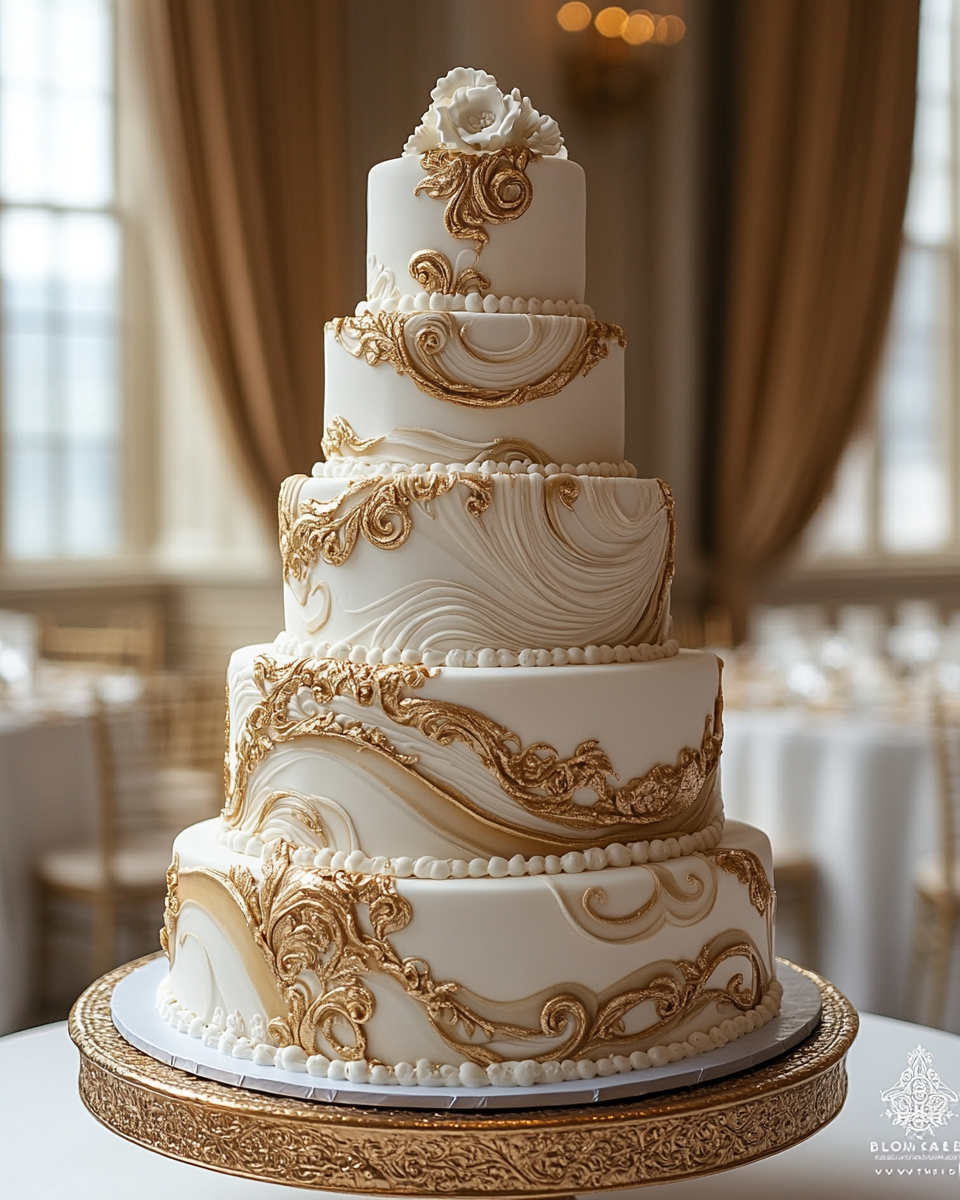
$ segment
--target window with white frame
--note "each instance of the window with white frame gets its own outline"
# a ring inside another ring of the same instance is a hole
[[[9,560],[107,557],[121,549],[121,429],[120,312],[122,236],[115,204],[114,14],[112,0],[0,0],[0,304],[2,308],[2,415],[0,435],[3,553]]]
[[[806,561],[871,560],[897,561],[960,554],[960,463],[956,354],[960,326],[957,299],[957,101],[956,74],[957,0],[922,0],[913,162],[896,291],[871,424],[850,446],[840,465],[832,493],[811,526],[806,543]]]

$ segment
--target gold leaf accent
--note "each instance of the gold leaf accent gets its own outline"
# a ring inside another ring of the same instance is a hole
[[[423,250],[415,253],[411,258],[408,268],[410,275],[426,293],[457,294],[466,295],[471,292],[486,293],[490,288],[490,280],[474,267],[465,267],[454,277],[453,267],[446,255],[437,250]]]
[[[720,869],[735,876],[740,882],[749,888],[749,898],[754,907],[760,915],[766,913],[773,899],[774,892],[761,861],[753,852],[738,848],[717,847],[703,852],[703,856],[712,859]]]
[[[433,668],[400,666],[371,666],[330,659],[306,659],[283,665],[263,655],[255,660],[254,681],[264,700],[251,710],[237,743],[237,768],[225,817],[230,820],[239,812],[249,774],[276,744],[304,736],[347,736],[412,767],[416,756],[401,756],[378,727],[341,722],[329,711],[300,721],[290,715],[292,697],[305,688],[321,709],[337,696],[351,696],[363,707],[378,707],[393,723],[414,728],[438,745],[464,744],[496,779],[501,789],[528,812],[572,828],[593,829],[666,819],[680,814],[694,802],[718,764],[722,740],[722,698],[718,695],[713,719],[707,717],[700,748],[682,748],[674,764],[661,764],[619,786],[610,760],[595,738],[581,743],[568,759],[544,742],[524,747],[518,735],[469,707],[410,695],[438,672]],[[573,796],[582,789],[592,789],[597,799],[589,806],[574,802]],[[475,811],[475,805],[445,784],[443,789],[459,803]]]
[[[653,879],[653,890],[649,899],[632,912],[619,916],[609,916],[597,910],[597,905],[606,903],[608,898],[604,888],[594,885],[585,891],[581,901],[584,911],[594,920],[603,924],[620,926],[635,924],[651,913],[660,902],[663,892],[677,904],[694,904],[703,896],[706,886],[704,880],[692,873],[687,874],[686,880],[691,886],[691,892],[684,891],[667,868],[654,864],[646,867]]]
[[[423,476],[405,473],[386,477],[379,476],[350,481],[342,493],[329,501],[310,499],[294,508],[291,496],[306,476],[295,476],[286,482],[280,494],[279,507],[280,546],[285,578],[304,581],[319,560],[333,566],[340,566],[348,560],[360,536],[377,549],[392,550],[401,547],[407,540],[412,529],[411,505],[427,503],[461,486],[467,491],[466,510],[474,517],[482,516],[492,501],[494,483],[487,477],[459,472]]]
[[[407,375],[421,392],[438,399],[469,407],[496,408],[517,406],[541,398],[556,395],[579,375],[586,375],[609,354],[609,342],[614,341],[623,348],[627,343],[620,326],[598,320],[575,317],[560,318],[582,322],[582,334],[562,363],[543,377],[506,389],[485,388],[465,381],[451,379],[442,371],[436,360],[438,353],[449,339],[459,338],[463,351],[476,357],[463,340],[461,330],[451,312],[413,313],[382,313],[336,318],[326,326],[345,350],[357,359],[363,358],[371,367],[388,362],[400,375]],[[421,326],[415,336],[416,356],[404,338],[404,324],[414,318]]]
[[[398,892],[394,878],[292,864],[292,846],[278,839],[264,865],[259,886],[248,868],[233,867],[227,877],[205,867],[202,873],[219,880],[239,906],[253,938],[274,974],[288,1013],[269,1022],[268,1030],[282,1045],[297,1044],[309,1055],[331,1050],[346,1062],[366,1058],[366,1028],[376,1011],[375,997],[363,978],[383,974],[420,1005],[435,1032],[452,1048],[480,1065],[504,1060],[491,1043],[549,1038],[563,1040],[534,1057],[539,1061],[558,1060],[599,1048],[658,1039],[716,1001],[746,1012],[762,1000],[764,971],[754,946],[742,933],[723,933],[704,946],[695,961],[657,963],[640,974],[641,983],[601,1000],[592,1016],[586,1002],[565,991],[544,1001],[535,1027],[494,1020],[466,1002],[466,991],[455,981],[436,982],[426,960],[400,956],[388,938],[409,926],[414,916],[410,902]],[[749,987],[739,972],[722,987],[709,987],[709,979],[723,962],[736,956],[749,962],[752,976]],[[626,1032],[625,1019],[635,1008],[652,1000],[656,1019],[643,1029]]]
[[[357,454],[361,454],[381,443],[385,440],[383,436],[366,439],[360,439],[347,420],[341,416],[335,415],[325,430],[321,443],[321,447],[325,458],[341,456],[341,450],[345,446]]]
[[[727,943],[728,934],[721,934],[701,949],[695,961],[682,960],[668,966],[646,984],[615,995],[604,1003],[595,1016],[589,1037],[580,1049],[581,1053],[633,1040],[640,1035],[649,1044],[664,1037],[672,1029],[692,1018],[710,1003],[727,1003],[744,1013],[759,1004],[763,997],[763,968],[753,944],[747,939]],[[751,982],[745,985],[742,973],[735,973],[722,988],[708,986],[710,978],[721,964],[731,958],[743,958],[750,964]],[[658,1021],[644,1027],[641,1034],[626,1032],[625,1018],[634,1008],[652,1000]]]
[[[529,163],[539,160],[539,155],[525,147],[509,146],[489,154],[471,154],[449,149],[430,149],[421,156],[421,165],[428,175],[415,186],[414,194],[424,193],[432,198],[448,200],[444,213],[444,226],[452,238],[475,241],[478,253],[490,242],[485,224],[503,224],[522,216],[528,209],[533,197],[532,185],[525,172]]]
[[[168,958],[172,961],[175,944],[176,923],[179,916],[180,907],[178,891],[179,875],[179,854],[174,854],[173,859],[166,872],[166,894],[164,910],[164,920],[159,936],[161,947]]]

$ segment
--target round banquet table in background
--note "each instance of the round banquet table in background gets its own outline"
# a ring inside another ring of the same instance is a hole
[[[77,1088],[78,1056],[62,1023],[0,1039],[0,1153],[4,1194],[22,1200],[101,1200],[105,1197],[135,1195],[138,1200],[261,1200],[307,1194],[276,1185],[225,1176],[170,1160],[128,1143],[99,1125],[81,1104]],[[886,1167],[875,1161],[870,1143],[895,1140],[898,1131],[885,1116],[880,1092],[895,1085],[911,1051],[920,1043],[933,1055],[933,1066],[946,1086],[960,1092],[960,1037],[867,1014],[847,1058],[850,1089],[847,1102],[835,1121],[810,1139],[772,1158],[701,1179],[609,1194],[668,1200],[743,1200],[743,1196],[776,1196],[778,1200],[797,1200],[818,1194],[845,1200],[862,1197],[956,1196],[960,1188],[956,1172],[958,1154],[936,1168],[955,1173],[925,1177],[920,1188],[916,1176],[885,1175]],[[960,1119],[958,1115],[943,1135],[960,1140]]]
[[[0,963],[0,1035],[17,1029],[28,1021],[34,996],[39,924],[33,875],[34,865],[40,853],[51,846],[89,841],[93,837],[96,819],[97,758],[93,725],[87,718],[58,715],[50,717],[0,710]]]
[[[914,915],[912,877],[917,861],[936,847],[937,809],[930,732],[921,724],[898,723],[889,718],[862,714],[815,713],[804,709],[732,710],[724,714],[725,736],[720,770],[726,815],[763,828],[777,847],[807,854],[819,868],[819,961],[808,964],[838,986],[858,1008],[895,1017],[909,1016],[904,1010]],[[960,989],[954,987],[946,1027],[960,1031]],[[777,951],[802,962],[795,946],[781,939]],[[779,914],[786,936],[790,913]]]

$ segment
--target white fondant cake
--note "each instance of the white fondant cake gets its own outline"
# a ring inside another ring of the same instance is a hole
[[[702,1052],[761,1027],[779,1008],[773,953],[774,898],[769,842],[757,829],[723,825],[718,768],[722,737],[720,665],[712,654],[679,650],[668,634],[674,527],[670,490],[623,463],[623,334],[583,305],[584,185],[554,122],[484,73],[460,67],[437,83],[430,108],[398,159],[369,173],[368,299],[326,327],[325,463],[284,483],[279,503],[286,627],[274,644],[237,650],[230,664],[223,816],[183,832],[175,844],[163,938],[171,966],[158,1003],[174,1026],[231,1056],[361,1082],[524,1085],[638,1070]]]

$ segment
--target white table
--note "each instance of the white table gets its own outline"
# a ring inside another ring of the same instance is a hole
[[[95,828],[96,778],[96,754],[91,722],[81,718],[44,719],[5,711],[0,712],[0,964],[0,1034],[22,1027],[29,1019],[39,940],[32,868],[40,852],[51,845],[91,839]]]
[[[313,1194],[222,1175],[169,1160],[130,1144],[98,1124],[83,1107],[77,1092],[78,1057],[62,1023],[0,1039],[0,1189],[13,1200],[98,1200],[108,1197],[136,1196],[138,1200],[253,1200]],[[842,1199],[861,1197],[956,1197],[960,1192],[956,1169],[960,1152],[935,1166],[955,1174],[917,1179],[914,1162],[901,1165],[915,1170],[911,1176],[879,1176],[870,1144],[894,1141],[898,1131],[885,1116],[879,1093],[897,1082],[910,1050],[921,1044],[933,1054],[933,1065],[945,1084],[960,1094],[960,1037],[868,1014],[848,1058],[851,1092],[839,1118],[813,1138],[775,1157],[708,1178],[612,1194],[644,1200],[742,1200],[750,1195],[789,1200],[819,1196]],[[960,1114],[947,1126],[944,1136],[960,1142]]]
[[[811,713],[800,709],[725,712],[725,735],[721,770],[725,810],[729,816],[765,828],[775,846],[799,847],[817,862],[821,871],[820,962],[812,965],[839,986],[859,1008],[903,1017],[914,914],[912,876],[916,861],[935,847],[936,798],[930,737],[927,729],[868,716]],[[948,1027],[960,1031],[960,991],[951,1006]]]

